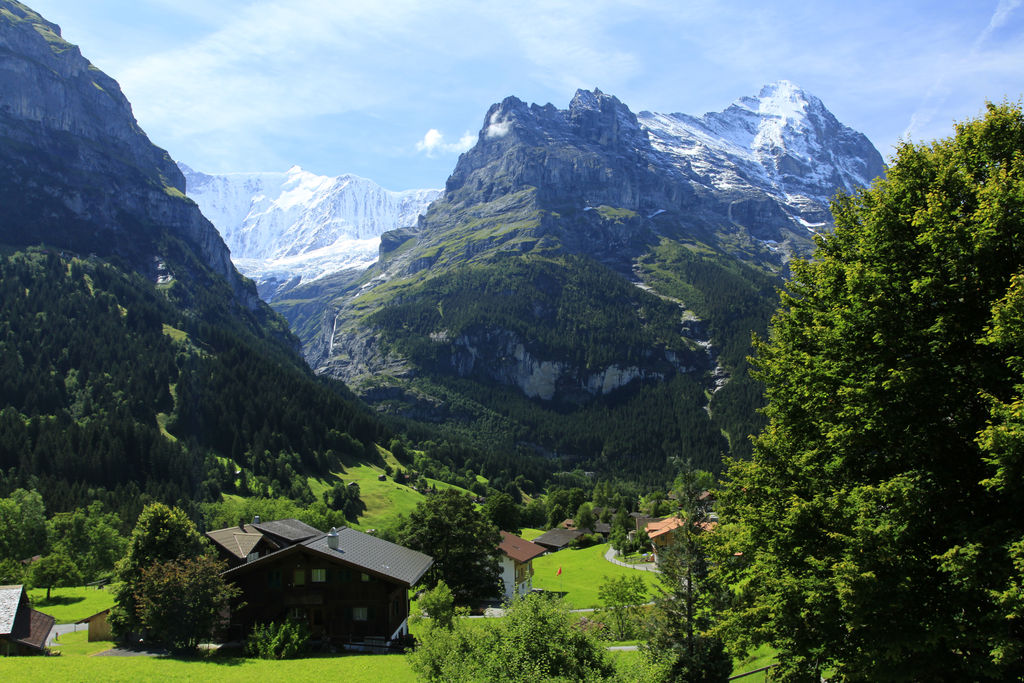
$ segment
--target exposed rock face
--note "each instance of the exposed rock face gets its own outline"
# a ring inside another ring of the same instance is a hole
[[[484,333],[472,335],[462,335],[452,340],[441,334],[432,338],[439,344],[450,345],[449,365],[461,377],[481,377],[507,385],[518,387],[527,397],[550,401],[557,396],[564,401],[584,401],[593,396],[606,395],[636,380],[660,380],[673,373],[709,370],[708,359],[695,355],[688,359],[694,364],[683,366],[675,353],[668,351],[648,353],[643,366],[635,365],[624,366],[614,363],[595,369],[585,369],[560,360],[539,358],[529,351],[517,334],[504,330],[491,330]]]
[[[253,288],[242,280],[230,261],[229,252],[214,228],[184,195],[184,177],[166,152],[151,143],[135,121],[129,104],[116,82],[87,61],[77,47],[62,40],[59,28],[20,3],[0,0],[0,191],[8,208],[0,219],[0,240],[12,244],[44,243],[84,253],[121,257],[141,272],[157,277],[153,263],[190,271],[198,278],[205,267],[230,283],[238,302],[249,308],[259,305]],[[173,244],[177,239],[186,242],[189,255]]]

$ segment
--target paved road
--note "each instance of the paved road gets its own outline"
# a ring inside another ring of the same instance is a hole
[[[87,624],[55,624],[52,628],[47,638],[46,645],[48,647],[52,646],[55,642],[59,642],[59,636],[64,634],[82,630],[87,630],[88,626]]]
[[[605,559],[610,562],[617,565],[641,571],[648,571],[658,573],[660,572],[654,563],[632,564],[623,562],[619,560],[615,559],[616,552],[613,548],[609,547],[605,554]]]

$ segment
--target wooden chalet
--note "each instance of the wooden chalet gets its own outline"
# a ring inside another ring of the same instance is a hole
[[[417,583],[434,561],[430,556],[349,528],[333,529],[327,534],[314,530],[314,536],[303,537],[311,527],[295,520],[282,520],[264,524],[254,523],[252,527],[271,538],[280,547],[235,565],[224,573],[224,578],[239,587],[242,593],[230,617],[230,629],[232,637],[245,637],[255,624],[291,620],[307,624],[313,638],[355,648],[396,646],[408,633],[409,600],[408,589]],[[234,536],[212,532],[207,535],[216,542]],[[230,550],[238,559],[242,551]]]
[[[583,535],[583,533],[574,529],[555,528],[546,532],[537,538],[533,539],[533,543],[541,546],[550,551],[555,551],[560,550],[566,547],[574,540]]]

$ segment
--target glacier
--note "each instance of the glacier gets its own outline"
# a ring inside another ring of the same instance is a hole
[[[218,230],[231,251],[231,258],[238,270],[256,282],[264,298],[271,300],[282,285],[313,281],[341,270],[367,268],[377,260],[381,233],[392,229],[414,225],[441,191],[437,189],[386,190],[371,180],[348,174],[335,177],[318,175],[294,166],[284,172],[206,174],[179,163],[186,180],[186,193]]]

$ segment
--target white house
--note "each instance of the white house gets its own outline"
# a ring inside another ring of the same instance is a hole
[[[546,552],[545,548],[507,532],[501,531],[502,540],[498,548],[502,551],[501,562],[501,572],[504,588],[503,598],[510,601],[518,595],[526,595],[532,591],[532,578],[533,574],[532,559]]]

